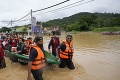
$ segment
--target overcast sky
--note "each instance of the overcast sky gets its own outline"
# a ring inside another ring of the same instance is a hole
[[[112,13],[120,13],[120,0],[70,0],[66,2],[57,6],[41,11],[34,12],[32,16],[36,17],[37,22],[38,21],[40,21],[44,22],[49,20],[61,18],[70,16],[80,12],[92,12],[90,13],[98,12],[105,13],[103,12]],[[34,11],[43,9],[54,5],[60,3],[64,1],[67,1],[65,0],[0,0],[0,27],[2,26],[6,26],[10,27],[12,25],[8,25],[12,19],[12,21],[14,21],[19,19],[23,17],[28,14],[31,10],[32,9]],[[22,19],[23,20],[28,20],[26,21],[18,21],[13,23],[12,26],[18,25],[22,25],[29,24],[30,22],[30,15],[28,15],[28,16]],[[72,4],[71,6],[67,6],[71,4]]]

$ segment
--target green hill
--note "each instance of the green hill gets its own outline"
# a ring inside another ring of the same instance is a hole
[[[116,13],[94,13],[84,12],[80,12],[82,13],[78,13],[74,15],[67,17],[65,17],[61,19],[56,19],[45,22],[43,24],[44,27],[59,26],[63,28],[65,29],[63,30],[70,31],[74,31],[72,30],[79,31],[87,31],[92,30],[96,28],[109,27],[116,27],[116,26],[120,27],[120,14]]]

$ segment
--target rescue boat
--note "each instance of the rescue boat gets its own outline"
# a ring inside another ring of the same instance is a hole
[[[5,57],[7,57],[13,62],[18,62],[24,65],[28,64],[29,56],[30,55],[26,55],[16,54],[7,50],[5,50]],[[45,56],[47,59],[46,63],[47,61],[47,63],[56,64],[60,64],[60,61],[57,61],[55,56],[54,55],[49,53],[45,50],[44,52]]]

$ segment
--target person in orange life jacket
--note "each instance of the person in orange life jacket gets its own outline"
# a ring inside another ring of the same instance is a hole
[[[31,46],[30,51],[29,57],[28,70],[28,76],[27,80],[32,80],[31,76],[31,72],[35,80],[43,80],[42,76],[43,72],[43,67],[47,66],[46,65],[46,60],[45,56],[43,52],[44,51],[43,44],[43,38],[38,36],[36,36],[33,41],[34,41],[34,44]]]
[[[51,37],[51,39],[48,45],[48,50],[50,54],[51,52],[50,48],[52,45],[52,54],[57,57],[59,55],[55,53],[57,52],[56,51],[60,43],[59,39],[60,38],[56,36],[56,32],[54,30],[53,32],[53,37]]]
[[[4,48],[2,44],[2,40],[0,40],[0,69],[3,68],[7,67],[6,66],[4,55]]]
[[[26,41],[25,39],[25,44],[27,52],[28,54],[30,47],[30,46],[33,42],[32,43],[32,38],[30,36],[29,39],[28,37]]]
[[[59,67],[61,68],[65,68],[66,66],[67,64],[67,66],[70,70],[75,69],[74,65],[72,61],[74,51],[72,41],[73,39],[71,35],[67,35],[66,40],[63,40],[61,44],[60,45],[60,56],[59,54],[60,58],[60,62]]]
[[[44,52],[43,40],[43,38],[44,37],[40,36],[40,42],[39,46],[42,51]],[[36,42],[36,38],[34,38],[33,42]],[[39,35],[36,35],[36,37],[39,37]]]

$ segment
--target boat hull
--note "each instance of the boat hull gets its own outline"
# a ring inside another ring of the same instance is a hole
[[[29,56],[27,55],[16,54],[12,52],[10,52],[7,50],[5,50],[5,57],[9,57],[12,62],[18,62],[24,65],[28,64],[29,60],[28,62],[29,59]],[[47,63],[54,64],[60,64],[60,61],[57,61],[55,56],[51,54],[46,51],[44,51],[45,56],[47,59]]]

